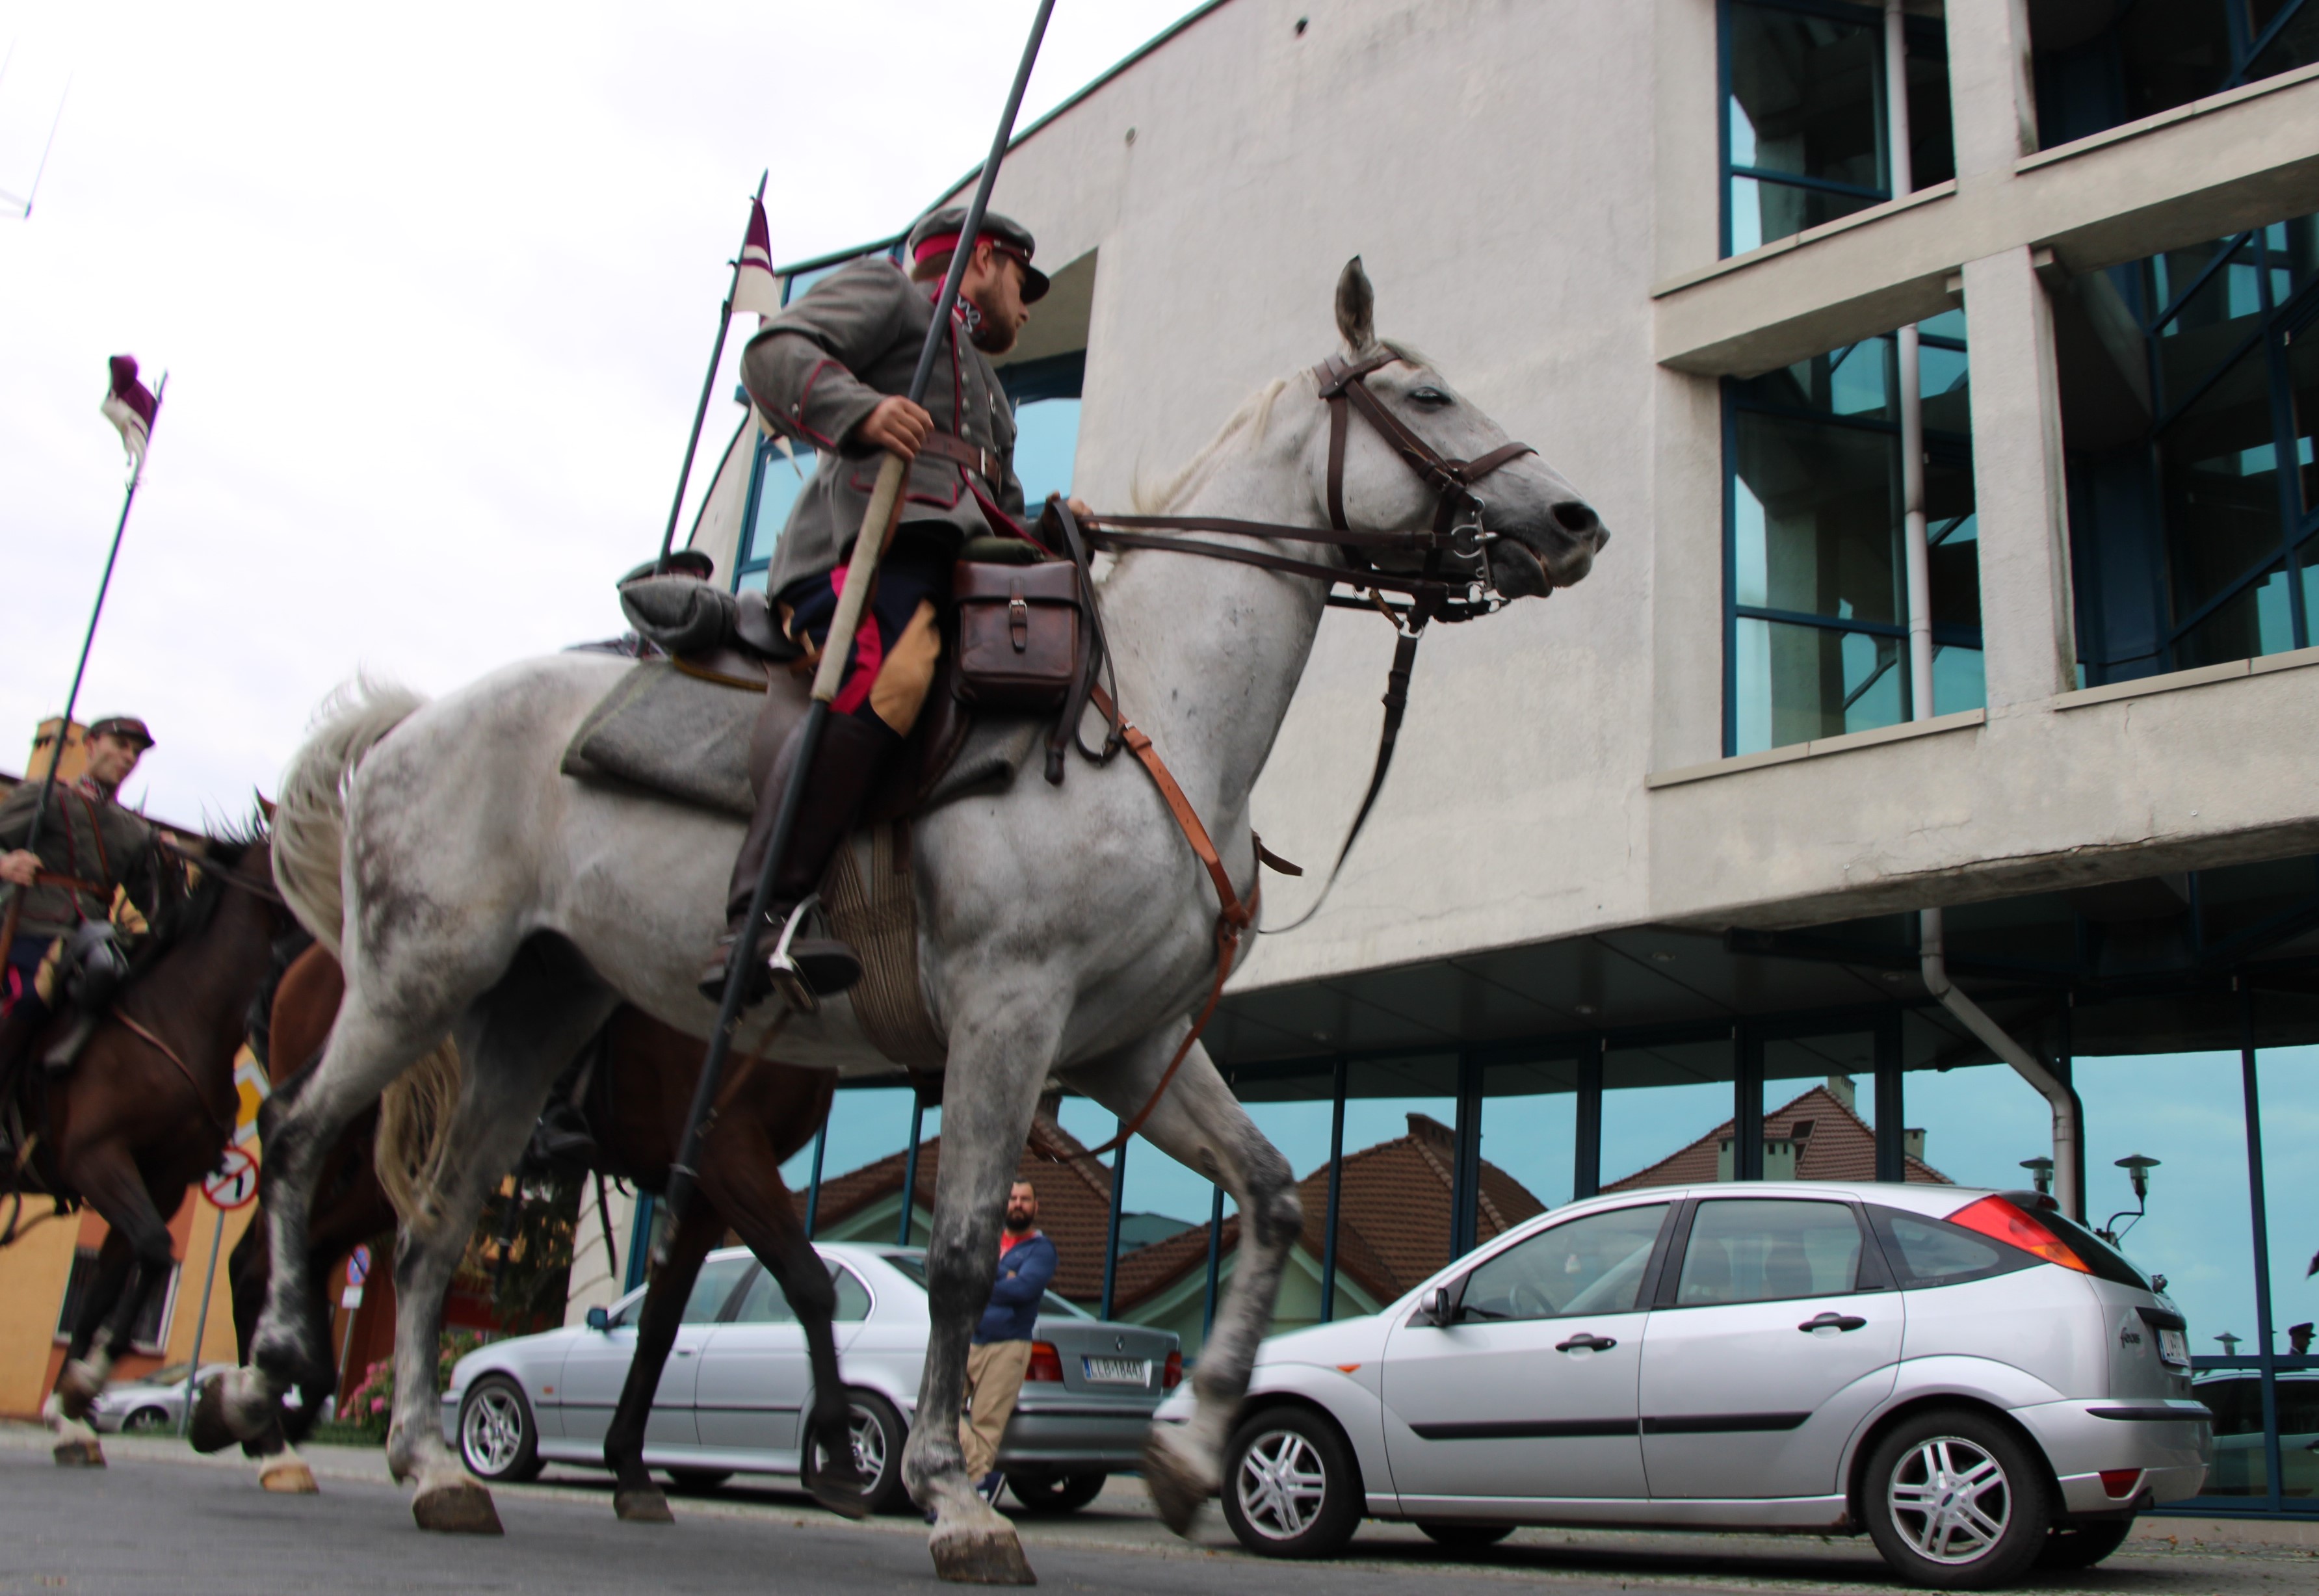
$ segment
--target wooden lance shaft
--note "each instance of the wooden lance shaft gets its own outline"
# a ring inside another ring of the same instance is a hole
[[[672,1219],[681,1220],[697,1182],[702,1130],[717,1097],[739,1018],[777,872],[789,849],[831,708],[842,683],[885,543],[898,518],[909,462],[889,452],[883,460],[856,539],[815,680],[800,740],[744,924],[728,956],[723,997],[690,1105],[686,1130],[670,1174],[666,1197]],[[922,405],[981,223],[1055,0],[1041,1],[945,275],[907,398]],[[654,1249],[654,1263],[664,1262],[671,1226]]]

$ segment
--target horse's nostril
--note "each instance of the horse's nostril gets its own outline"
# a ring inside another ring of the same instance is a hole
[[[1564,530],[1575,534],[1583,534],[1600,527],[1599,518],[1590,506],[1582,501],[1572,500],[1552,506],[1550,512],[1554,519]]]

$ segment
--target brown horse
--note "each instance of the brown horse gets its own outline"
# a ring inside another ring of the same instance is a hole
[[[834,1285],[811,1247],[778,1166],[808,1143],[828,1114],[835,1078],[827,1072],[762,1060],[736,1069],[721,1096],[704,1150],[697,1195],[676,1227],[666,1262],[652,1273],[629,1372],[605,1442],[605,1461],[617,1475],[616,1512],[624,1519],[663,1522],[673,1517],[642,1458],[645,1421],[701,1261],[730,1227],[750,1247],[783,1291],[804,1330],[815,1382],[812,1435],[847,1438],[850,1413],[834,1344]],[[660,1191],[684,1128],[704,1044],[624,1005],[606,1023],[585,1072],[582,1108],[600,1152],[597,1168]],[[308,1227],[308,1280],[324,1282],[349,1250],[398,1223],[381,1166],[408,1197],[410,1174],[429,1167],[428,1132],[448,1116],[413,1111],[397,1097],[406,1084],[447,1098],[457,1081],[439,1079],[399,1085],[385,1105],[365,1113],[344,1133],[323,1165]],[[343,991],[343,973],[326,948],[312,947],[288,967],[271,1008],[268,1074],[286,1099],[321,1050]],[[244,1356],[268,1282],[264,1225],[252,1225],[236,1251],[231,1283]],[[826,1505],[853,1517],[870,1510],[850,1445],[835,1443],[808,1484]],[[291,1438],[321,1413],[336,1379],[333,1369],[302,1372],[300,1407],[282,1414]],[[231,1442],[212,1388],[204,1388],[194,1426],[195,1446],[212,1451]],[[275,1489],[288,1438],[271,1430],[246,1444],[264,1459],[260,1481]],[[482,1511],[462,1528],[497,1532],[496,1515],[479,1489]],[[307,1307],[327,1346],[328,1305],[319,1290]],[[456,1070],[456,1055],[446,1046],[429,1062]]]
[[[68,1075],[45,1080],[37,1064],[21,1072],[30,1157],[17,1178],[34,1192],[95,1209],[110,1227],[49,1409],[59,1465],[103,1465],[104,1454],[86,1418],[150,1297],[164,1286],[174,1263],[168,1222],[192,1185],[217,1168],[234,1128],[237,1095],[231,1079],[249,1005],[274,967],[273,944],[295,925],[274,886],[268,842],[259,824],[212,842],[192,885],[162,908],[119,994]],[[67,1007],[32,1041],[35,1060],[77,1017]]]

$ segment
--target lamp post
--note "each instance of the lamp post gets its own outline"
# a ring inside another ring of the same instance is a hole
[[[2161,1164],[2160,1160],[2137,1153],[2115,1160],[2116,1166],[2127,1170],[2132,1190],[2137,1204],[2134,1210],[2122,1210],[2111,1215],[2108,1223],[2098,1232],[2106,1240],[2117,1246],[2123,1234],[2117,1228],[2117,1221],[2124,1217],[2137,1223],[2146,1212],[2148,1187],[2148,1172]],[[2125,1229],[2133,1228],[2130,1222]]]
[[[2040,1196],[2052,1195],[2054,1162],[2050,1157],[2040,1156],[2019,1161],[2021,1167],[2031,1173],[2035,1190]]]

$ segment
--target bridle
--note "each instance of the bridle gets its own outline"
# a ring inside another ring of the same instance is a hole
[[[1460,622],[1494,612],[1508,602],[1498,590],[1489,551],[1504,535],[1491,531],[1477,483],[1513,460],[1536,452],[1531,445],[1510,441],[1470,461],[1446,457],[1402,420],[1366,385],[1368,375],[1405,357],[1386,347],[1355,360],[1332,356],[1311,372],[1331,419],[1324,498],[1331,526],[1319,527],[1213,517],[1105,514],[1078,518],[1060,496],[1051,500],[1070,557],[1086,572],[1089,551],[1147,549],[1215,559],[1351,587],[1351,593],[1329,592],[1330,607],[1377,610],[1394,625],[1398,638],[1383,701],[1385,711],[1370,781],[1321,892],[1303,915],[1282,927],[1259,927],[1260,935],[1290,931],[1311,918],[1325,902],[1383,788],[1404,718],[1417,645],[1430,621]],[[1353,410],[1357,409],[1436,496],[1433,523],[1427,529],[1394,532],[1358,530],[1349,525],[1342,501],[1345,458]],[[1109,726],[1101,749],[1079,749],[1100,764],[1117,753],[1124,739],[1115,686],[1107,697],[1093,694],[1095,674],[1109,663],[1091,581],[1084,584],[1094,648],[1050,743],[1047,780],[1060,782],[1064,750],[1076,740],[1087,704],[1096,702]],[[1259,549],[1166,535],[1196,531],[1330,545],[1346,552],[1341,566]],[[1374,559],[1384,553],[1421,555],[1421,571],[1413,576],[1379,570]],[[1549,595],[1555,585],[1539,561]]]

